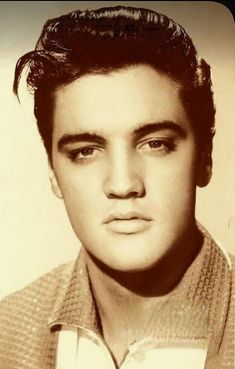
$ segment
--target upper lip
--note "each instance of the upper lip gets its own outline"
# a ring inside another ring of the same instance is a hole
[[[152,219],[138,212],[125,212],[127,213],[121,212],[114,212],[107,217],[104,222],[106,224],[116,220],[128,220],[137,219],[149,221]]]

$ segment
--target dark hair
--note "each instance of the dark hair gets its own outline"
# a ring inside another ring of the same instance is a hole
[[[181,86],[181,98],[188,116],[198,138],[199,147],[207,145],[208,160],[211,160],[212,140],[214,133],[214,121],[215,111],[211,86],[210,67],[203,59],[199,59],[195,48],[190,38],[182,27],[166,16],[151,10],[129,7],[118,6],[114,7],[82,11],[78,10],[46,22],[34,51],[27,53],[18,60],[15,72],[14,91],[17,95],[19,82],[24,67],[28,65],[27,82],[28,88],[34,92],[34,112],[39,130],[49,157],[51,160],[52,142],[53,93],[57,87],[67,84],[87,73],[107,73],[112,70],[130,65],[147,64],[178,82]]]

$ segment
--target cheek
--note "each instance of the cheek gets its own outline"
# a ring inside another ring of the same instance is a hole
[[[185,152],[174,154],[161,162],[153,162],[148,167],[148,172],[145,173],[146,183],[146,192],[150,194],[156,204],[162,204],[162,206],[170,210],[175,207],[179,208],[187,207],[187,202],[190,208],[195,200],[196,184],[197,180],[196,157],[193,150],[185,150]]]
[[[64,172],[58,171],[57,176],[59,186],[62,193],[63,198],[68,215],[72,224],[74,228],[81,227],[87,224],[89,225],[90,220],[96,215],[98,211],[97,202],[98,198],[100,201],[101,192],[98,196],[98,189],[100,186],[100,182],[98,178],[90,175],[79,174],[76,170],[70,172],[68,168],[65,177]]]

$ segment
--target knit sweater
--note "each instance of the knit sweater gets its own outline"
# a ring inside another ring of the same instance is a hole
[[[81,327],[100,334],[96,310],[85,261],[85,256],[82,249],[77,260],[60,266],[37,280],[22,290],[4,298],[0,305],[0,369],[56,369],[56,351],[58,336],[61,325]],[[231,257],[232,269],[228,260],[206,231],[201,230],[204,239],[202,248],[197,256],[186,272],[171,296],[168,306],[164,311],[156,315],[157,322],[155,336],[160,343],[178,343],[185,344],[204,340],[208,341],[208,348],[205,369],[234,369],[234,277],[233,279],[235,265],[233,256]]]

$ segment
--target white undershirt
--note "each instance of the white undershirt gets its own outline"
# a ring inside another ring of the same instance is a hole
[[[202,343],[196,346],[188,346],[178,345],[172,346],[154,345],[147,342],[141,341],[130,346],[127,354],[119,369],[203,369],[207,352],[206,345]],[[56,369],[116,369],[113,359],[108,349],[101,339],[93,332],[82,329],[63,327],[59,334],[57,353],[57,360]]]

